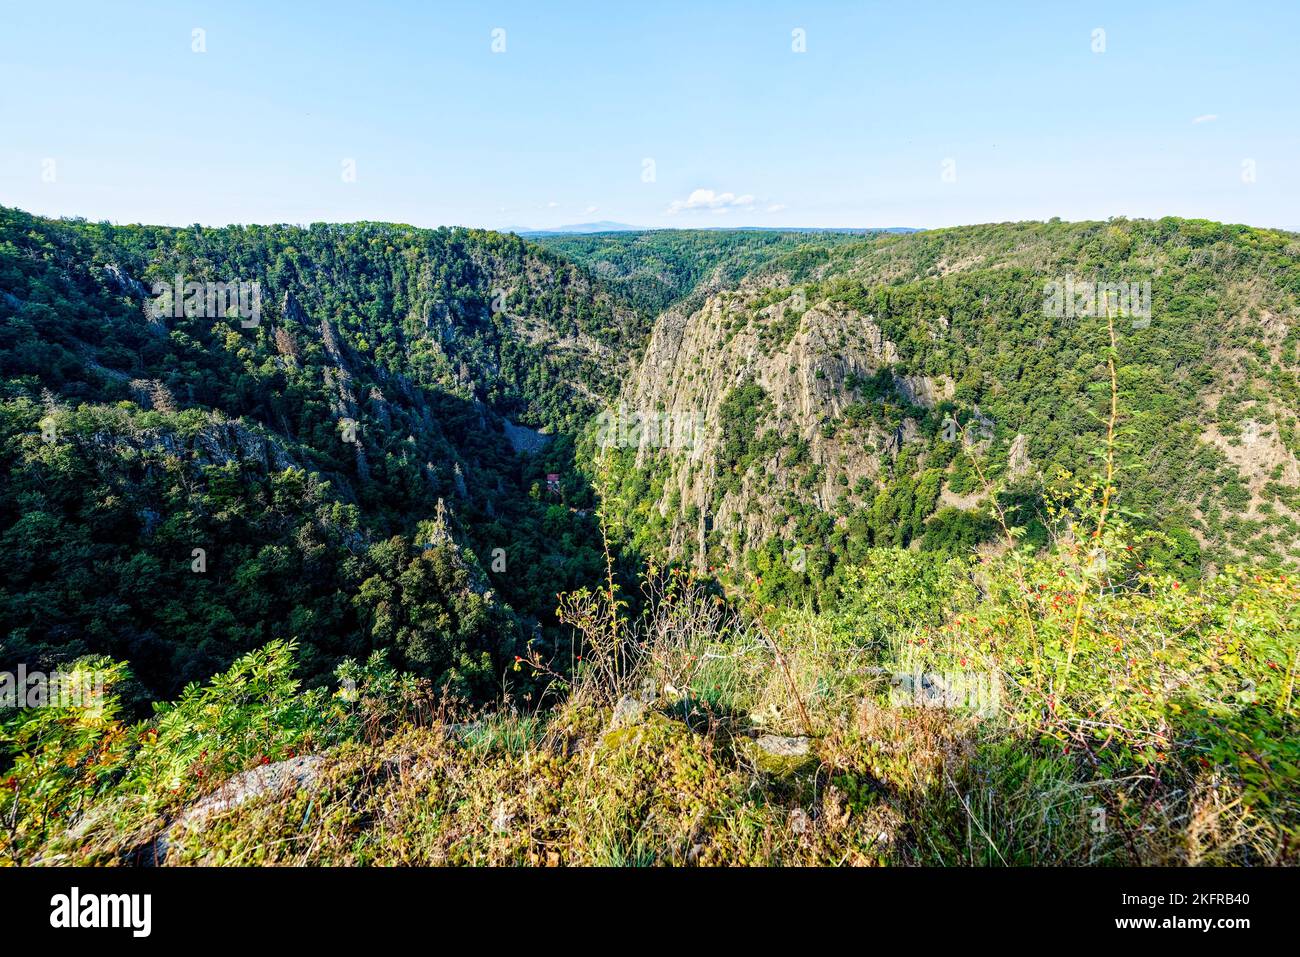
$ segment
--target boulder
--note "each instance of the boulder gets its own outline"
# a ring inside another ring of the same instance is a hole
[[[763,734],[754,739],[740,742],[742,750],[761,772],[777,777],[784,777],[804,771],[816,766],[818,759],[813,747],[813,739],[805,736],[784,736],[772,734]]]
[[[212,816],[236,808],[251,799],[265,795],[313,787],[325,758],[319,755],[304,755],[271,764],[259,766],[234,776],[214,792],[184,811],[175,821],[178,826],[193,826],[202,823]]]
[[[268,795],[278,795],[302,789],[312,789],[317,783],[324,759],[321,755],[303,755],[282,761],[256,767],[233,776],[216,790],[182,812],[163,833],[138,855],[137,863],[148,865],[159,865],[165,862],[169,849],[171,836],[179,829],[200,827],[211,817],[238,807],[252,799]]]
[[[613,732],[642,722],[651,703],[642,696],[624,695],[616,703],[607,732]]]

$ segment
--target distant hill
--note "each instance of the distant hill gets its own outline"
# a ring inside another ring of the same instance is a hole
[[[863,241],[862,231],[751,229],[658,229],[590,234],[543,234],[530,237],[533,241],[585,267],[621,293],[634,306],[653,315],[680,301],[727,288],[773,259],[805,248],[813,256],[825,256],[830,248]]]
[[[566,225],[548,229],[509,227],[502,232],[511,232],[525,238],[546,236],[581,235],[606,233],[695,232],[701,231],[726,232],[822,233],[864,235],[881,233],[900,234],[919,232],[920,228],[899,226],[893,227],[787,227],[765,226],[712,226],[681,229],[674,227],[640,227],[612,221],[597,222]]]
[[[904,234],[920,232],[922,228],[901,226],[889,227],[847,227],[783,226],[708,226],[691,228],[712,231],[737,232],[750,232],[754,231],[765,232],[867,235],[884,233],[891,234]]]
[[[588,234],[612,232],[631,232],[642,231],[644,227],[640,227],[612,221],[600,221],[596,222],[565,225],[548,229],[513,227],[503,231],[512,232],[526,238],[535,236],[577,234]]]

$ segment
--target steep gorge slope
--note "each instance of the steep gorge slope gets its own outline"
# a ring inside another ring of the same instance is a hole
[[[1121,504],[1139,524],[1167,531],[1171,563],[1190,569],[1244,555],[1293,565],[1300,557],[1300,463],[1297,298],[1300,288],[1300,240],[1290,234],[1192,221],[995,225],[884,237],[770,259],[732,289],[663,313],[621,398],[627,418],[703,421],[690,447],[664,448],[654,429],[632,439],[637,448],[614,448],[619,495],[640,544],[705,565],[736,570],[744,557],[751,572],[807,583],[874,543],[964,548],[991,534],[979,481],[963,448],[974,450],[990,478],[1010,485],[1010,502],[1032,503],[1059,467],[1083,478],[1095,473],[1109,405],[1108,332],[1105,316],[1049,307],[1049,282],[1150,283],[1150,310],[1116,317],[1118,383],[1121,396]]]
[[[511,237],[465,230],[423,230],[385,225],[164,229],[48,220],[0,209],[0,369],[5,476],[0,494],[0,639],[4,661],[48,668],[90,651],[129,660],[146,697],[172,693],[275,637],[298,639],[310,679],[326,676],[340,658],[388,648],[402,666],[482,696],[526,640],[560,641],[552,616],[556,591],[594,580],[598,560],[586,486],[571,468],[571,443],[564,437],[612,394],[640,336],[641,319],[581,269]],[[257,285],[240,309],[166,293],[175,282]],[[548,471],[563,475],[563,489],[539,493]],[[522,433],[534,453],[517,455]]]
[[[509,235],[376,224],[184,229],[57,222],[0,210],[0,356],[6,477],[0,500],[0,626],[5,660],[52,663],[95,651],[131,661],[145,697],[171,693],[274,637],[298,639],[309,678],[321,678],[339,658],[389,648],[400,665],[484,696],[529,640],[556,651],[567,638],[554,619],[554,594],[598,580],[602,561],[586,473],[599,459],[612,466],[608,491],[635,554],[662,554],[757,582],[773,601],[796,599],[878,544],[963,552],[993,537],[979,462],[1011,518],[1036,542],[1045,486],[1061,468],[1083,477],[1095,473],[1109,400],[1105,317],[1045,309],[1046,284],[1074,279],[1150,285],[1150,315],[1118,317],[1117,377],[1121,395],[1119,505],[1133,522],[1166,535],[1161,559],[1184,575],[1238,556],[1289,564],[1300,558],[1296,296],[1300,293],[1300,245],[1292,234],[1192,221],[1000,224],[902,235],[676,233],[580,238],[579,265]],[[260,317],[150,311],[155,285],[183,281],[258,283]],[[664,427],[615,430],[613,449],[599,445],[600,408]]]
[[[57,223],[0,210],[0,469],[0,662],[71,668],[105,678],[104,708],[10,708],[0,723],[0,858],[17,863],[969,864],[1286,863],[1296,858],[1296,576],[1260,567],[1295,554],[1297,242],[1287,234],[1187,222],[996,226],[798,247],[752,261],[725,290],[717,274],[671,292],[647,344],[643,309],[585,271],[502,236],[375,225],[254,230],[156,230]],[[1120,490],[1099,548],[1060,536],[1035,554],[968,554],[991,532],[978,461],[1031,545],[1043,542],[1044,474],[1094,470],[1110,394],[1105,317],[1045,310],[1044,284],[1069,275],[1152,282],[1151,316],[1119,316]],[[143,312],[151,285],[178,272],[202,280],[253,277],[265,287],[264,315]],[[691,560],[757,592],[758,606],[724,600],[711,577],[634,566],[640,550]],[[599,477],[615,532],[633,538],[609,591],[587,472]],[[1258,559],[1185,588],[1202,566],[1240,549]],[[1117,812],[1101,835],[1090,824],[1099,805]]]

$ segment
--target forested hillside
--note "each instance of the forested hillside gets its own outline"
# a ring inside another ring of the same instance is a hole
[[[583,271],[510,236],[383,225],[167,229],[50,221],[3,209],[0,216],[0,371],[4,388],[0,619],[5,661],[48,666],[93,651],[130,661],[145,697],[168,696],[279,635],[300,640],[307,676],[326,676],[342,657],[390,647],[404,666],[478,696],[489,693],[503,667],[531,638],[554,642],[554,593],[590,580],[598,567],[589,493],[572,468],[571,433],[612,393],[637,344],[641,319]],[[261,315],[216,314],[171,292],[178,275],[181,283],[258,283]],[[550,440],[523,433],[539,452],[520,457],[503,429],[506,417],[550,433]],[[546,473],[563,474],[563,487],[547,490]]]
[[[859,232],[740,230],[655,230],[612,233],[537,236],[534,242],[588,268],[637,307],[654,315],[681,301],[696,303],[709,293],[733,287],[749,274],[774,258],[801,251],[819,255],[826,249],[861,240]]]
[[[988,490],[997,484],[1005,516],[1041,544],[1043,490],[1053,482],[1096,475],[1109,412],[1110,311],[1120,400],[1117,505],[1141,528],[1160,531],[1162,565],[1185,578],[1242,557],[1271,566],[1300,562],[1300,324],[1300,241],[1292,234],[1191,221],[1117,222],[1006,224],[872,238],[769,257],[734,288],[710,295],[696,308],[666,312],[658,321],[639,371],[626,385],[621,399],[630,417],[704,418],[692,447],[666,448],[647,435],[624,448],[605,448],[631,534],[641,546],[762,585],[761,595],[778,603],[802,600],[873,546],[912,547],[961,554],[996,537]],[[1130,310],[1116,300],[1107,311],[1082,301],[1053,309],[1052,292],[1091,282],[1138,292]]]
[[[1300,842],[1296,684],[1300,669],[1300,239],[1290,233],[1184,220],[996,224],[902,235],[676,231],[523,240],[487,232],[374,224],[169,229],[50,220],[0,208],[0,671],[49,670],[100,688],[93,701],[5,709],[0,719],[0,862],[55,864],[1257,864],[1295,863]]]

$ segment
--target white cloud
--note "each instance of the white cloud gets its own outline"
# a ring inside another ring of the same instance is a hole
[[[766,212],[778,212],[787,208],[784,204],[773,204],[766,207]]]
[[[586,213],[590,214],[594,214],[598,211],[598,207],[594,205],[589,205],[591,206],[586,207]]]
[[[557,208],[560,204],[555,201],[551,201],[547,203],[547,208]]]
[[[686,211],[712,210],[725,212],[729,209],[752,207],[755,201],[754,195],[749,194],[737,195],[731,192],[717,192],[707,189],[696,189],[684,200],[674,200],[669,206],[667,211],[671,214]]]
[[[1208,122],[1212,122],[1218,119],[1217,114],[1206,114],[1195,117],[1192,121],[1195,124],[1199,124]]]

